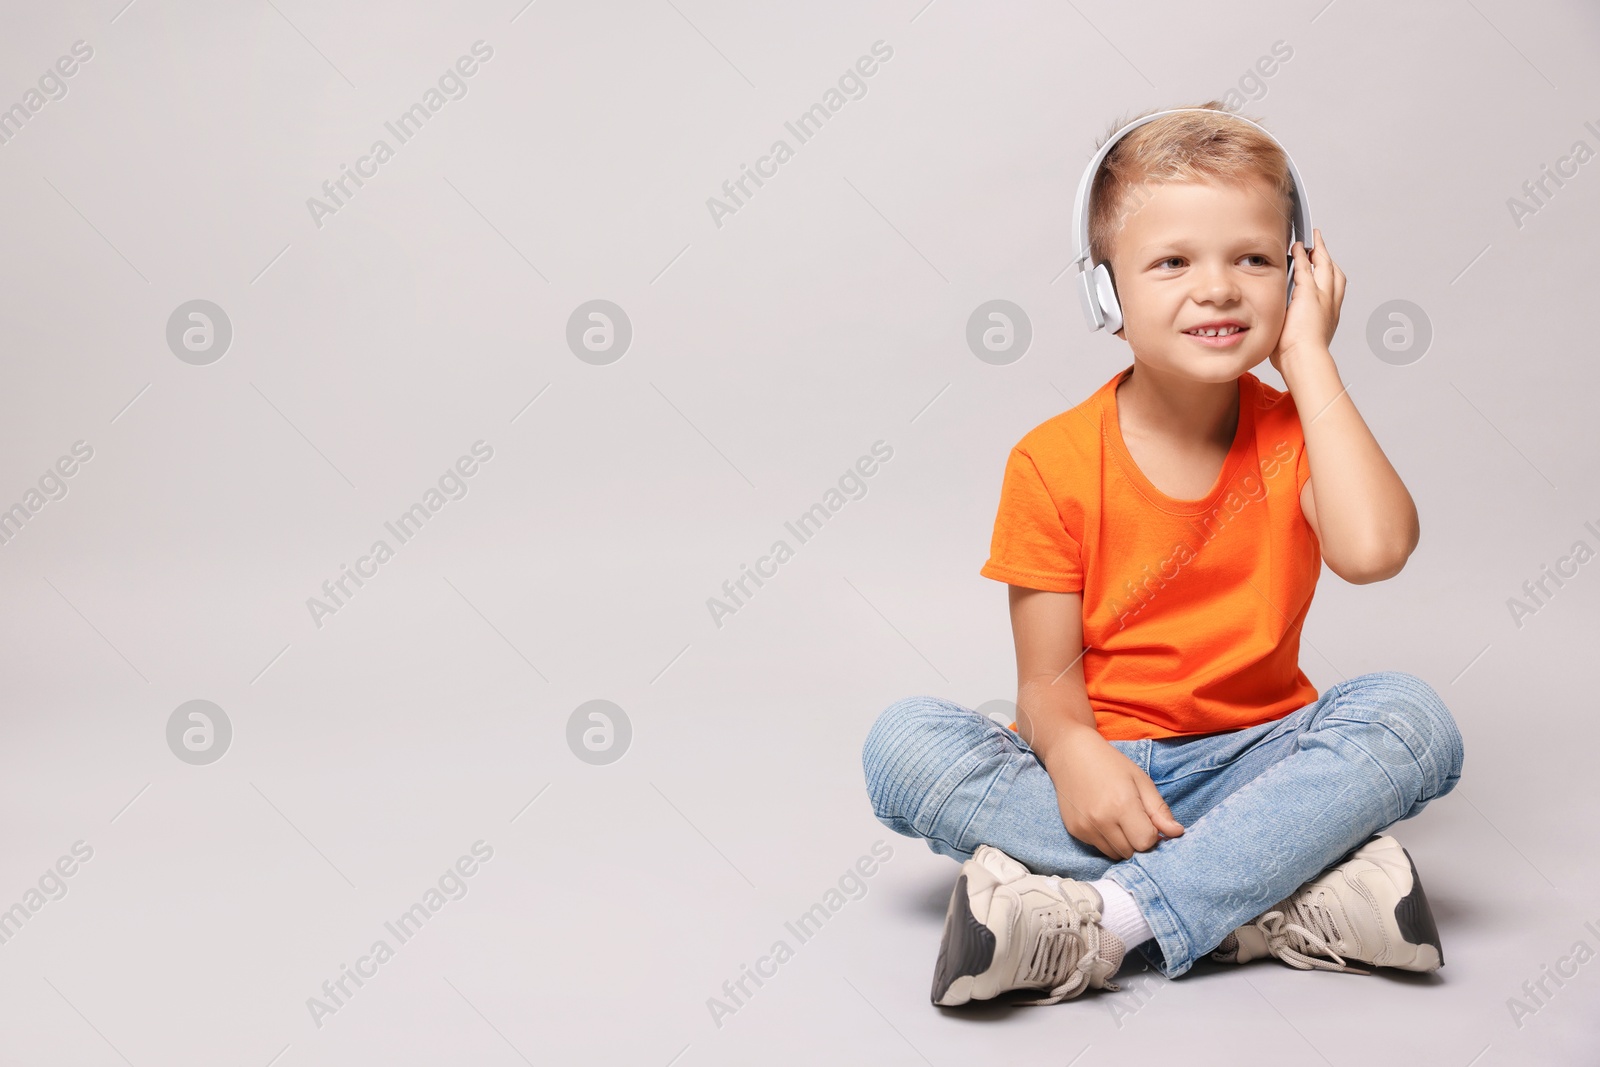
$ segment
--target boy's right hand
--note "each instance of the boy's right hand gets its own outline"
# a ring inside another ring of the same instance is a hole
[[[1137,851],[1149,851],[1164,837],[1177,837],[1184,832],[1148,775],[1093,729],[1079,727],[1053,745],[1046,767],[1056,788],[1062,820],[1070,835],[1117,861],[1128,859]]]

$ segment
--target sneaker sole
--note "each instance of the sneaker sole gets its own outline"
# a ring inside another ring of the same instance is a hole
[[[958,878],[949,903],[931,994],[932,1003],[942,1006],[959,1006],[970,1001],[974,978],[991,967],[996,947],[995,934],[972,914],[967,887],[967,876],[963,873]]]

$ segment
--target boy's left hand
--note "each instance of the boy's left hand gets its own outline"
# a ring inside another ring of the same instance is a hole
[[[1320,350],[1326,351],[1336,330],[1345,289],[1345,276],[1329,254],[1320,229],[1313,228],[1313,251],[1309,255],[1302,242],[1296,241],[1292,247],[1295,265],[1295,291],[1289,305],[1277,346],[1269,360],[1281,375],[1285,363],[1301,357],[1295,354]]]

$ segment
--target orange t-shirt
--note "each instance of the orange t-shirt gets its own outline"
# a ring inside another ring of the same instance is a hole
[[[1240,403],[1236,435],[1215,486],[1202,500],[1184,501],[1165,496],[1141,473],[1128,451],[1118,421],[1116,387],[1134,369],[1129,366],[1079,405],[1042,423],[1023,437],[1008,456],[989,558],[979,572],[988,578],[1032,589],[1083,594],[1084,678],[1100,734],[1111,740],[1169,737],[1239,729],[1275,720],[1315,700],[1318,694],[1298,665],[1299,638],[1321,570],[1320,545],[1300,509],[1299,493],[1311,475],[1294,398],[1245,372],[1238,380]]]

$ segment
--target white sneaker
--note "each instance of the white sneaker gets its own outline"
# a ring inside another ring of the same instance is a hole
[[[949,904],[932,990],[933,1004],[952,1007],[1018,989],[1048,990],[1048,996],[1022,1004],[1050,1004],[1077,996],[1087,988],[1119,989],[1111,980],[1126,954],[1124,943],[1100,925],[1102,900],[1096,889],[1078,880],[1030,873],[1024,865],[993,846],[983,845],[963,864]]]
[[[1407,852],[1395,838],[1380,833],[1254,920],[1232,932],[1210,956],[1216,961],[1240,963],[1270,955],[1298,968],[1371,973],[1346,961],[1430,973],[1444,964],[1439,935],[1416,869]]]

